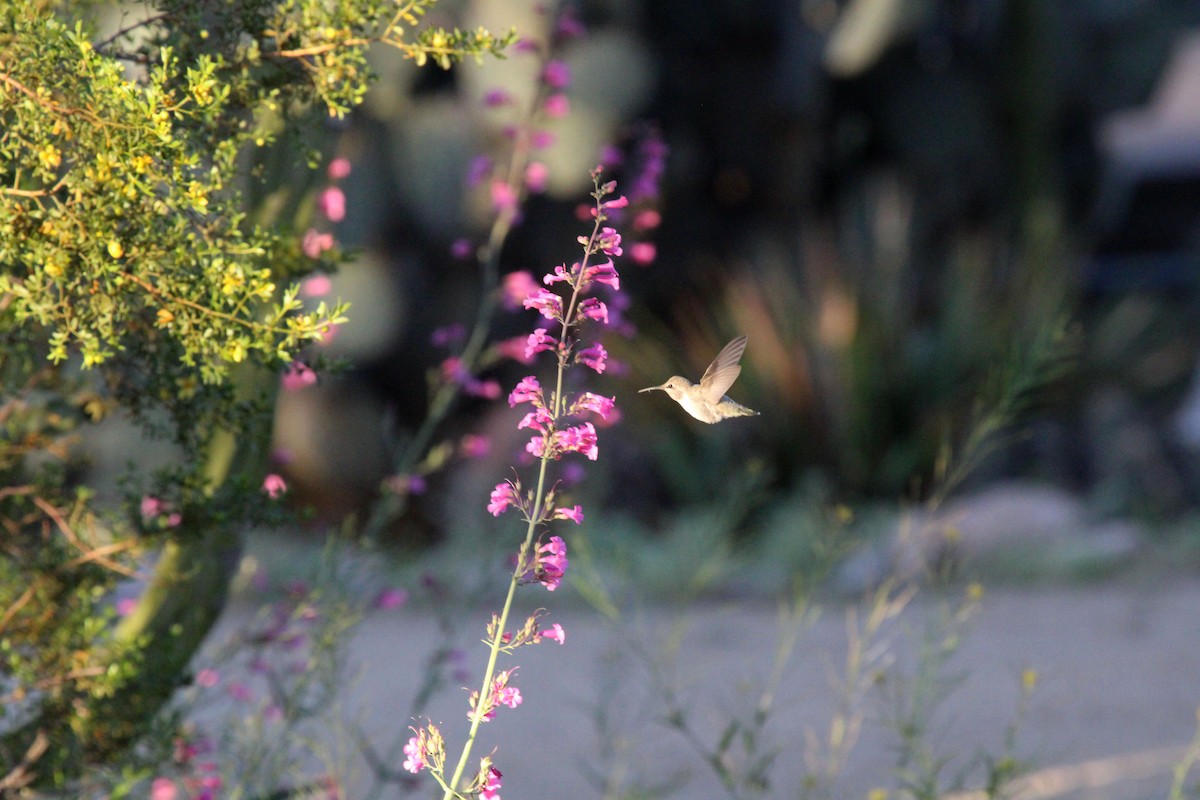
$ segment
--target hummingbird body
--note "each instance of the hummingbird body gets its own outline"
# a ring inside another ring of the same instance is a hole
[[[741,336],[728,343],[708,368],[697,385],[682,376],[673,376],[664,384],[643,389],[638,391],[663,390],[691,416],[705,423],[713,424],[728,418],[742,416],[753,416],[759,413],[732,400],[725,393],[741,372],[739,362],[747,342],[747,336]]]

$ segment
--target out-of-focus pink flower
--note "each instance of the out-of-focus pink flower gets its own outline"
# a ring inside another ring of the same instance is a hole
[[[335,186],[329,186],[318,195],[317,208],[333,223],[341,222],[345,216],[345,196],[342,190]]]
[[[409,596],[407,591],[397,588],[389,588],[381,591],[376,597],[373,604],[376,609],[383,610],[388,610],[402,607],[407,603]]]
[[[138,598],[123,598],[118,600],[115,607],[118,616],[123,617],[127,616],[132,613],[137,608],[138,602]]]
[[[653,263],[657,255],[656,246],[650,242],[637,242],[630,246],[630,256],[631,260],[640,265],[645,266]]]
[[[561,118],[567,116],[570,112],[570,105],[569,100],[566,94],[557,92],[548,96],[543,103],[543,111],[547,117],[554,118]]]
[[[478,186],[491,172],[493,165],[491,159],[486,156],[480,155],[473,158],[469,164],[466,179],[468,187]]]
[[[474,250],[474,248],[470,240],[466,238],[457,238],[451,245],[450,251],[453,258],[457,260],[466,260],[470,258]]]
[[[322,274],[313,274],[302,281],[300,287],[300,295],[309,298],[323,297],[328,294],[332,288],[332,282],[329,276]]]
[[[542,79],[545,84],[553,89],[565,89],[571,84],[571,70],[569,66],[566,62],[559,60],[552,60],[547,62],[542,71]]]
[[[498,212],[510,212],[515,211],[518,203],[518,197],[512,186],[502,179],[493,179],[490,184],[491,201],[493,209]]]
[[[578,525],[583,523],[583,511],[581,506],[577,504],[570,508],[565,507],[556,509],[553,515],[553,519],[566,519],[574,522]]]
[[[196,673],[195,678],[195,683],[199,686],[206,688],[211,688],[219,682],[219,674],[216,670],[209,668],[203,668]]]
[[[302,362],[294,360],[284,372],[281,378],[281,388],[285,391],[296,391],[315,384],[317,380],[317,375],[310,367]]]
[[[276,473],[270,473],[264,479],[262,486],[263,491],[265,491],[271,499],[276,499],[288,490],[286,482],[281,476]]]
[[[305,233],[302,240],[302,250],[307,257],[314,259],[319,258],[321,254],[333,248],[334,244],[334,239],[331,233],[322,233],[313,228],[309,228]]]
[[[531,192],[540,193],[544,191],[546,186],[548,171],[546,165],[541,162],[533,161],[527,165],[525,172],[525,185]]]
[[[536,130],[531,133],[530,138],[530,144],[533,149],[538,150],[544,150],[554,145],[557,140],[557,135],[552,132],[543,130]]]
[[[177,788],[174,781],[165,777],[158,777],[153,780],[151,785],[150,800],[175,800],[177,793]]]
[[[494,88],[486,92],[483,97],[484,105],[489,108],[494,108],[509,105],[512,101],[512,96],[507,90],[500,88]]]
[[[644,209],[635,213],[632,223],[634,230],[651,230],[657,228],[661,223],[661,215],[656,209]]]
[[[328,177],[332,180],[341,180],[350,175],[352,167],[349,159],[342,157],[336,157],[330,161],[327,170]]]
[[[521,307],[526,298],[532,293],[540,289],[530,272],[525,270],[521,270],[508,273],[503,277],[501,285],[501,301],[507,310],[515,310]]]
[[[486,457],[490,453],[491,447],[491,440],[486,436],[471,434],[464,434],[460,440],[459,445],[460,452],[464,457],[473,459]]]

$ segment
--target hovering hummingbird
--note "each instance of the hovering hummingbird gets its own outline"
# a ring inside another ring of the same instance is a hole
[[[741,405],[724,395],[742,371],[739,362],[747,343],[747,336],[743,335],[728,343],[709,366],[697,385],[680,376],[674,376],[661,385],[640,389],[639,393],[654,390],[663,390],[695,419],[712,424],[731,417],[759,415],[758,412]]]

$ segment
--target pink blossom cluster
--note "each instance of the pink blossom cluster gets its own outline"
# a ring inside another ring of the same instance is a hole
[[[330,182],[317,194],[316,205],[317,212],[329,223],[338,224],[346,217],[346,199],[343,191],[336,183],[349,175],[351,171],[351,165],[348,159],[340,156],[332,160],[328,166],[326,173]],[[333,234],[327,230],[323,231],[314,226],[307,229],[301,240],[301,249],[308,258],[316,259],[336,245]]]

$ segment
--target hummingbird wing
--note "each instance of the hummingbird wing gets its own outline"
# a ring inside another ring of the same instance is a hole
[[[699,384],[703,396],[712,403],[718,403],[741,373],[739,362],[747,343],[747,336],[743,335],[729,342],[720,352],[705,372]]]

